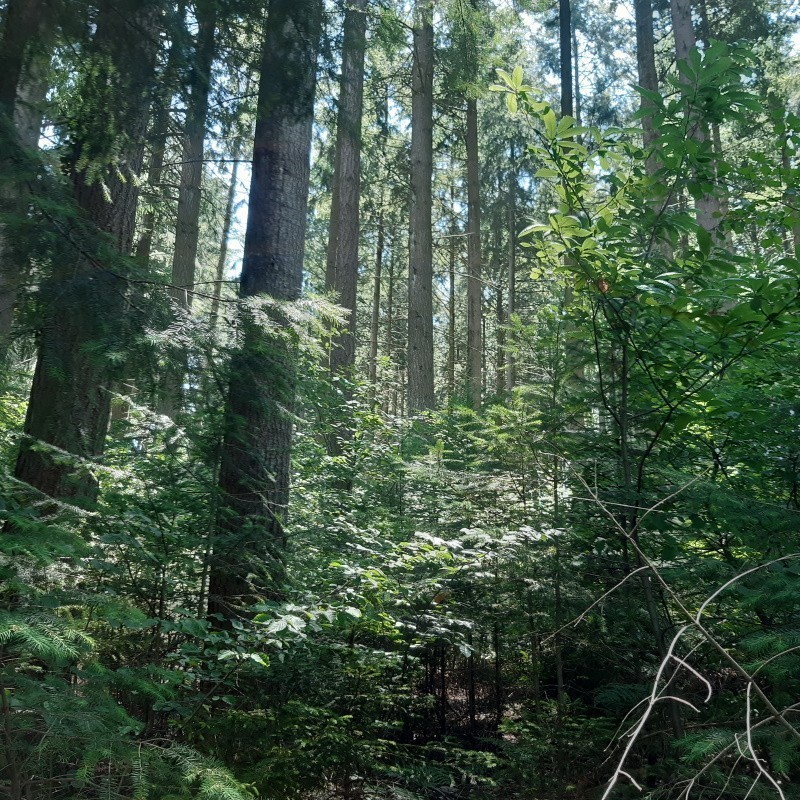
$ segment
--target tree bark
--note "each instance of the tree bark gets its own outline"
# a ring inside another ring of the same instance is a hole
[[[381,184],[378,214],[378,226],[375,259],[375,268],[370,335],[369,364],[369,379],[371,386],[371,397],[374,401],[377,382],[377,364],[379,349],[380,321],[380,308],[382,288],[383,266],[385,246],[385,191],[383,169],[379,177]],[[388,83],[378,114],[378,123],[380,131],[379,140],[381,151],[385,152],[389,136],[388,124],[389,106]]]
[[[279,596],[283,575],[282,552],[286,542],[285,525],[289,494],[290,460],[296,380],[296,354],[288,341],[288,320],[270,301],[296,301],[301,294],[310,170],[309,161],[311,142],[317,54],[321,32],[322,0],[272,0],[263,45],[248,216],[241,281],[240,344],[231,364],[219,482],[220,502],[209,585],[209,613],[227,620],[259,596]],[[266,300],[265,310],[278,332],[271,335],[258,321],[253,305]]]
[[[571,20],[571,9],[570,0],[559,0],[559,34],[560,54],[561,116],[573,116],[573,90]]]
[[[508,271],[507,278],[508,282],[507,299],[507,319],[510,325],[513,321],[513,316],[516,312],[516,201],[517,185],[516,156],[513,141],[510,145],[510,158],[511,170],[509,178],[508,207]],[[506,390],[511,392],[516,384],[517,372],[516,355],[514,351],[515,337],[510,329],[507,334],[507,340],[510,345],[506,359]]]
[[[13,119],[18,92],[30,48],[43,24],[43,19],[48,17],[53,0],[9,0],[5,12],[0,43],[0,112],[8,118]]]
[[[349,313],[346,328],[333,340],[330,355],[330,370],[333,375],[351,372],[355,359],[355,343],[360,213],[361,156],[364,68],[366,41],[366,0],[350,0],[345,13],[342,55],[342,63],[332,196],[332,205],[326,265],[326,290],[334,293],[338,303]]]
[[[458,225],[454,209],[450,229],[448,276],[449,280],[448,301],[448,344],[447,367],[447,395],[449,403],[453,401],[455,393],[456,330],[456,263],[458,240]],[[451,185],[451,206],[454,206],[454,190]]]
[[[483,311],[482,304],[483,298],[481,236],[480,225],[480,175],[478,145],[478,124],[476,100],[470,98],[467,102],[466,123],[467,183],[468,237],[467,322],[467,384],[470,406],[477,410],[481,407],[483,347]]]
[[[432,22],[433,10],[432,0],[417,0],[415,25],[413,33],[412,89],[411,186],[410,209],[408,303],[408,411],[413,413],[434,408],[435,404],[433,361],[433,313],[432,290],[433,277],[432,250],[433,103],[433,75],[434,35]]]
[[[116,349],[125,307],[125,260],[113,258],[104,252],[98,257],[82,252],[72,264],[58,264],[40,292],[44,319],[39,336],[38,356],[24,430],[25,436],[16,465],[16,477],[50,496],[91,504],[96,494],[96,484],[88,471],[65,462],[57,452],[31,447],[38,441],[88,461],[102,454],[110,410],[109,389],[115,370],[105,354]],[[71,174],[75,199],[90,227],[107,234],[116,252],[125,257],[131,250],[139,191],[134,177],[141,171],[148,109],[147,92],[154,76],[160,3],[127,1],[101,4],[90,56],[101,65],[107,61],[115,71],[115,117],[127,143],[119,161],[126,173],[124,181],[111,169],[106,177],[105,188],[75,167],[84,143],[76,141]]]
[[[12,176],[17,168],[14,153],[19,145],[32,149],[37,146],[41,127],[41,112],[36,103],[36,93],[42,101],[45,92],[38,89],[43,80],[35,74],[40,60],[30,56],[37,39],[50,23],[52,0],[10,0],[5,11],[0,42],[0,123],[3,127],[0,140],[8,138],[8,142],[3,144],[2,170]],[[24,270],[21,265],[24,257],[20,256],[11,242],[6,242],[4,232],[0,229],[0,360],[4,360],[10,340],[18,292]],[[5,209],[18,213],[24,213],[24,204],[20,199],[21,189],[12,183],[3,188],[0,202]]]
[[[580,87],[580,58],[579,45],[575,26],[571,25],[571,36],[573,56],[574,88],[574,99],[575,119],[578,126],[582,126],[582,97]]]
[[[375,267],[373,291],[370,336],[369,365],[369,380],[373,397],[377,381],[377,368],[379,341],[381,291],[382,273],[385,239],[383,197],[383,190],[381,190],[381,208],[379,208],[377,237],[375,259]]]
[[[170,293],[173,300],[185,309],[191,308],[193,296],[192,291],[195,282],[204,158],[204,144],[211,86],[211,71],[216,52],[217,0],[199,0],[195,3],[198,31],[190,79],[190,94],[187,106],[182,153],[181,176],[179,188]]]
[[[173,302],[186,313],[192,308],[196,278],[204,161],[204,148],[211,82],[211,72],[216,51],[217,0],[200,0],[195,4],[198,29],[189,83],[190,91],[185,120],[172,266],[169,294]],[[178,349],[174,358],[164,372],[158,405],[160,412],[173,418],[183,405],[183,388],[187,371],[186,352]]]
[[[697,41],[692,18],[692,0],[671,0],[670,4],[675,44],[676,59],[680,61],[688,58]],[[703,229],[712,234],[716,233],[720,220],[720,201],[715,195],[705,195],[696,199],[695,207],[697,222]],[[701,145],[709,139],[703,120],[697,118],[691,129],[690,135]],[[692,87],[687,85],[685,78],[682,74],[681,80],[687,91],[691,93]]]
[[[233,162],[223,223],[220,239],[220,251],[217,261],[210,313],[211,330],[216,329],[219,313],[225,270],[227,265],[228,247],[233,218],[238,177],[240,150],[238,142],[233,150]]]
[[[165,66],[159,81],[159,89],[152,103],[153,122],[150,137],[151,143],[148,167],[147,186],[157,197],[160,190],[165,157],[169,133],[171,110],[171,95],[174,88],[174,79],[180,56],[183,35],[185,31],[185,2],[181,2],[177,5],[175,26]],[[136,258],[144,268],[148,268],[151,258],[157,219],[156,202],[151,202],[142,219],[140,236],[136,246]]]
[[[634,0],[637,70],[639,86],[644,89],[653,92],[658,92],[658,78],[655,59],[654,40],[653,13],[651,0]],[[658,134],[654,127],[651,116],[644,116],[642,120],[643,130],[643,143],[646,151],[651,151],[658,138]],[[658,168],[658,161],[650,154],[647,161],[647,169],[649,174],[653,175]],[[653,102],[643,95],[640,101],[640,106],[643,111],[653,108]]]

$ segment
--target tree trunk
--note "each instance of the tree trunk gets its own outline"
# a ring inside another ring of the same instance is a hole
[[[408,312],[408,409],[411,414],[435,407],[433,359],[433,310],[432,293],[433,271],[432,237],[433,79],[434,36],[432,23],[433,9],[432,0],[417,0],[415,25],[413,33],[412,88],[411,184],[409,245]]]
[[[17,162],[12,152],[20,145],[31,149],[37,147],[41,125],[41,114],[37,107],[35,94],[40,94],[39,100],[44,100],[44,91],[39,91],[42,80],[35,75],[41,60],[30,56],[36,41],[50,22],[49,0],[10,0],[5,11],[0,42],[0,124],[3,129],[0,133],[0,145],[5,151],[0,166],[12,179],[11,184],[3,188],[0,200],[3,210],[24,214],[23,191],[12,182]],[[12,242],[6,242],[4,232],[0,229],[0,360],[4,360],[9,343],[18,291],[23,278],[23,257],[16,252]],[[8,137],[8,144],[2,143]]]
[[[267,301],[266,311],[276,327],[286,329],[290,323],[269,301],[296,301],[301,293],[305,241],[317,51],[321,34],[322,0],[273,0],[270,5],[261,65],[248,216],[241,281],[240,344],[231,364],[219,482],[221,496],[209,586],[209,612],[229,620],[239,605],[251,603],[257,596],[278,596],[283,575],[282,552],[284,547],[296,378],[296,354],[281,331],[271,336],[258,321],[252,303],[260,299]]]
[[[375,259],[375,270],[370,335],[369,366],[369,379],[371,386],[371,396],[374,401],[377,382],[377,364],[379,347],[381,289],[385,244],[385,191],[383,170],[379,176],[381,184],[378,214],[378,226]],[[388,126],[389,104],[388,83],[385,88],[384,98],[378,113],[378,123],[380,131],[380,143],[381,151],[385,152],[389,133]]]
[[[495,380],[495,391],[499,396],[503,393],[505,386],[505,353],[506,319],[503,294],[503,284],[501,279],[496,288],[496,333],[495,331],[496,345]]]
[[[181,52],[183,35],[185,31],[185,2],[180,2],[177,7],[176,14],[175,30],[169,50],[165,66],[159,81],[159,89],[152,103],[153,119],[150,138],[151,144],[148,167],[147,186],[157,196],[160,189],[169,132],[171,109],[171,94]],[[143,216],[140,236],[136,246],[136,258],[144,268],[148,268],[151,257],[157,218],[156,203],[152,201]]]
[[[470,406],[477,410],[481,405],[483,346],[483,315],[482,302],[483,298],[481,237],[480,224],[480,175],[478,145],[478,121],[476,100],[470,98],[467,102],[466,123],[466,133],[468,216],[467,228],[468,238],[467,323],[467,384]]]
[[[330,355],[330,368],[333,375],[350,373],[355,362],[355,342],[360,210],[361,155],[364,69],[366,38],[366,0],[350,0],[345,11],[339,105],[332,196],[331,219],[328,242],[325,289],[334,293],[338,302],[348,313],[346,329],[333,339]]]
[[[671,0],[670,4],[675,44],[676,59],[680,61],[688,58],[691,51],[696,45],[696,36],[692,19],[692,0]],[[709,233],[714,234],[719,226],[720,206],[719,199],[712,195],[705,195],[696,199],[696,216],[698,224]],[[699,145],[707,142],[708,136],[703,120],[697,119],[691,129],[690,134]],[[681,74],[681,82],[686,85],[686,78]],[[687,90],[692,91],[691,87],[687,86]]]
[[[216,329],[218,317],[228,253],[228,243],[232,226],[238,177],[240,150],[238,142],[234,148],[232,170],[220,240],[220,251],[217,261],[210,313],[210,321],[212,330]]]
[[[658,78],[655,59],[654,41],[653,13],[651,0],[634,0],[637,68],[639,86],[647,91],[658,92]],[[651,116],[643,116],[642,120],[643,130],[643,143],[646,151],[650,152],[658,138],[658,132],[655,130]],[[652,175],[658,168],[658,162],[651,153],[646,161],[648,173]],[[642,95],[640,102],[640,106],[643,111],[654,108],[653,101]]]
[[[508,209],[508,265],[507,316],[509,323],[513,323],[513,316],[516,312],[516,202],[517,184],[516,161],[513,141],[510,145],[510,160],[511,170],[509,178]],[[511,392],[516,384],[516,355],[514,351],[515,337],[510,329],[507,334],[507,340],[511,346],[508,351],[506,359],[506,390]]]
[[[325,288],[335,296],[336,302],[348,312],[345,326],[332,337],[329,355],[329,369],[332,377],[352,378],[356,352],[358,264],[360,229],[360,196],[364,66],[366,42],[366,0],[350,0],[345,10],[340,87],[330,221],[325,281]],[[338,413],[332,409],[337,420],[325,440],[328,455],[341,455],[342,444],[352,438],[351,415]],[[345,404],[352,396],[351,384],[346,380],[339,384],[338,406]]]
[[[582,125],[582,100],[580,88],[580,59],[579,46],[577,36],[577,32],[574,26],[572,26],[571,35],[573,58],[574,84],[574,96],[575,118],[577,126]]]
[[[449,249],[449,261],[448,276],[449,280],[448,303],[448,345],[447,368],[447,395],[449,403],[453,401],[455,392],[456,333],[456,263],[458,240],[458,225],[454,209],[450,230]],[[454,189],[451,185],[451,206],[454,206]]]
[[[0,42],[0,113],[9,119],[13,119],[17,96],[28,56],[29,50],[49,13],[52,0],[9,0],[6,9],[2,29],[2,38]]]
[[[199,236],[199,225],[204,157],[204,148],[211,82],[211,72],[216,50],[217,0],[200,0],[195,4],[198,30],[190,80],[190,94],[187,106],[182,153],[181,176],[179,188],[170,294],[173,300],[185,309],[191,308],[193,296],[192,291],[196,277],[196,266]]]
[[[369,368],[369,378],[373,398],[377,380],[377,368],[379,341],[380,321],[381,286],[385,240],[383,198],[383,190],[382,188],[378,220],[377,241],[376,245],[374,281],[370,333]]]
[[[124,318],[126,261],[103,254],[108,264],[91,255],[81,254],[72,264],[59,264],[41,290],[44,318],[39,337],[38,357],[25,424],[25,437],[16,466],[15,477],[51,496],[90,504],[96,495],[96,484],[87,470],[71,466],[60,454],[31,447],[38,441],[88,461],[102,454],[110,410],[109,387],[115,373],[105,354],[118,348],[120,321]],[[90,56],[100,67],[108,62],[115,73],[115,109],[110,109],[125,135],[126,146],[118,161],[127,174],[124,181],[111,169],[102,186],[75,167],[83,142],[75,142],[72,178],[76,202],[93,227],[109,235],[117,252],[124,256],[131,252],[139,190],[134,178],[141,170],[148,109],[147,94],[154,75],[160,4],[129,1],[101,4]]]
[[[211,82],[211,72],[216,51],[217,0],[201,0],[195,4],[198,29],[190,78],[190,94],[186,111],[173,255],[169,293],[172,300],[185,312],[191,309],[196,279],[204,160],[204,148]],[[178,350],[173,361],[167,367],[163,376],[158,409],[165,415],[173,417],[183,405],[183,387],[187,370],[186,352]]]
[[[573,116],[573,81],[572,66],[571,9],[570,0],[559,0],[559,28],[560,62],[561,106],[561,116]]]

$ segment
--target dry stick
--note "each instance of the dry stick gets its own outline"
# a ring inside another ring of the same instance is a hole
[[[746,700],[746,732],[748,748],[760,772],[775,788],[782,800],[786,800],[784,794],[778,783],[763,766],[753,746],[752,739],[751,716],[751,690],[754,685],[752,681],[747,685]]]
[[[739,676],[748,681],[748,710],[749,708],[749,693],[753,687],[773,719],[793,736],[800,741],[800,733],[777,709],[740,663],[726,650],[700,621],[703,611],[723,590],[741,578],[747,575],[776,563],[800,557],[798,553],[787,555],[750,569],[732,578],[710,596],[701,606],[696,615],[692,615],[672,587],[666,582],[657,568],[636,542],[631,532],[626,531],[579,473],[570,466],[579,481],[601,509],[629,542],[644,564],[650,568],[657,581],[689,621],[675,634],[667,652],[668,657],[672,656],[675,647],[685,631],[693,627],[697,629],[711,646],[723,657]],[[657,694],[659,683],[668,659],[665,658],[660,665],[653,686],[648,707],[633,732],[620,760],[619,765],[601,799],[605,800],[613,789],[621,775],[626,774],[622,768],[639,734],[643,728],[656,702],[665,697]]]
[[[650,569],[648,565],[643,565],[630,572],[620,581],[613,587],[603,594],[575,618],[559,628],[541,641],[542,645],[548,642],[568,627],[575,627],[582,621],[591,610],[599,604],[607,597],[618,589],[630,578],[640,572]]]
[[[739,746],[738,733],[733,741],[721,750],[711,759],[704,766],[691,780],[686,789],[680,797],[684,800],[688,800],[689,794],[698,779],[716,763],[724,757],[735,746]],[[759,722],[751,726],[751,730],[755,730],[768,724],[774,720],[770,717]],[[786,708],[781,714],[782,716],[792,711],[800,710],[800,703],[796,703]],[[745,757],[740,750],[740,758]]]

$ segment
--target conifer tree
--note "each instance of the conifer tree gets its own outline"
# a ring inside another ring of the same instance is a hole
[[[209,612],[230,619],[237,607],[260,595],[277,596],[282,576],[282,551],[286,541],[285,523],[288,506],[296,368],[286,316],[270,302],[297,301],[302,284],[317,51],[321,34],[322,0],[272,0],[264,38],[257,106],[248,215],[240,289],[241,304],[239,342],[231,364],[219,482],[221,508],[218,516],[209,589]],[[259,322],[259,307],[283,331],[272,335]]]
[[[408,407],[410,412],[423,411],[435,407],[433,356],[433,251],[432,228],[433,128],[433,80],[434,56],[433,3],[429,0],[416,0],[413,35],[412,76],[412,104],[411,121],[412,127],[410,180],[411,185],[410,210],[408,298],[408,343],[407,352],[408,386]]]
[[[127,264],[125,258],[131,252],[139,191],[137,178],[142,166],[149,93],[154,75],[161,14],[160,1],[101,3],[87,57],[84,104],[73,119],[67,174],[80,217],[101,236],[96,252],[76,246],[71,263],[56,263],[41,291],[42,318],[35,371],[25,423],[25,436],[16,465],[16,477],[52,497],[91,502],[96,485],[88,468],[70,463],[58,450],[89,461],[103,453],[110,410],[109,390],[115,370],[114,358],[124,318]],[[114,121],[113,137],[109,137],[108,114]]]
[[[336,338],[331,347],[330,366],[332,374],[346,374],[353,366],[355,358],[356,298],[357,294],[360,190],[361,178],[361,131],[363,104],[364,63],[366,40],[366,0],[355,0],[348,3],[345,11],[339,103],[337,118],[334,170],[331,200],[331,216],[325,280],[326,290],[334,292],[338,302],[349,312],[346,331]]]

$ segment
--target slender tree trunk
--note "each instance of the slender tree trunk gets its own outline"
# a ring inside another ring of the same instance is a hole
[[[639,86],[647,91],[658,92],[658,77],[655,59],[653,15],[651,0],[634,0],[637,68]],[[650,152],[658,138],[658,133],[655,129],[651,115],[642,117],[644,149]],[[652,176],[658,168],[658,162],[651,153],[646,163],[648,171]],[[640,106],[643,112],[654,108],[653,101],[643,95],[640,101]]]
[[[285,526],[289,494],[289,475],[296,379],[296,355],[283,335],[270,335],[258,322],[250,303],[261,300],[296,301],[301,293],[310,169],[309,163],[316,78],[316,57],[321,32],[322,0],[272,0],[263,46],[248,217],[241,281],[241,341],[231,365],[219,483],[221,497],[209,586],[209,613],[229,620],[241,604],[247,605],[258,596],[278,596],[283,576],[282,553],[286,541]],[[266,305],[274,324],[284,328],[290,325],[279,309]]]
[[[467,641],[469,648],[469,655],[467,658],[467,690],[469,733],[474,735],[476,724],[477,713],[476,694],[476,680],[475,671],[474,640],[472,629],[469,629],[467,636]]]
[[[218,320],[224,279],[227,263],[230,233],[232,228],[233,216],[235,208],[235,201],[238,179],[239,159],[241,154],[238,142],[233,149],[233,162],[220,241],[220,250],[216,267],[210,314],[211,329],[216,329]]]
[[[381,290],[382,274],[385,239],[383,198],[383,187],[382,187],[379,213],[375,259],[375,266],[370,333],[369,368],[369,380],[373,397],[377,383],[377,366],[379,345]]]
[[[570,26],[572,27],[571,33],[573,56],[574,86],[574,95],[575,117],[577,125],[582,125],[582,100],[580,88],[580,56],[577,32],[574,26]]]
[[[494,684],[495,706],[495,728],[498,728],[502,722],[504,710],[504,690],[502,677],[501,639],[499,621],[495,619],[493,627],[493,648],[495,653],[494,664]]]
[[[435,405],[433,359],[433,318],[432,285],[433,281],[432,226],[432,187],[433,73],[434,37],[432,21],[433,11],[433,0],[417,0],[415,25],[413,35],[412,80],[411,205],[409,238],[408,317],[408,409],[410,413],[432,409]]]
[[[175,28],[163,72],[159,81],[159,90],[152,104],[153,120],[150,137],[151,143],[148,167],[147,185],[154,196],[159,196],[169,133],[171,110],[171,93],[183,43],[183,35],[185,31],[185,2],[180,2],[177,7]],[[152,201],[144,214],[140,228],[141,232],[136,247],[136,259],[145,269],[150,265],[157,219],[157,202]]]
[[[199,0],[195,3],[198,29],[190,80],[190,94],[187,106],[182,153],[181,174],[176,215],[175,241],[171,275],[171,298],[184,309],[191,308],[193,296],[192,291],[196,278],[196,266],[199,237],[199,224],[201,205],[201,194],[204,160],[204,144],[211,86],[211,72],[216,50],[217,0]]]
[[[186,112],[173,255],[169,294],[174,303],[185,312],[190,310],[193,302],[193,291],[196,280],[204,163],[204,147],[211,83],[211,72],[216,51],[217,0],[200,0],[195,4],[198,30],[190,79],[190,94]],[[187,370],[186,353],[178,349],[173,363],[168,366],[164,374],[159,399],[159,410],[171,418],[183,406],[183,387]]]
[[[392,415],[396,415],[398,407],[397,390],[397,371],[394,362],[393,322],[394,318],[394,288],[395,249],[393,246],[390,251],[390,256],[388,265],[387,286],[387,314],[385,351],[393,370],[392,374],[393,378],[392,382],[393,386],[391,396],[391,407],[388,398],[386,404],[387,414],[390,410]]]
[[[440,734],[445,735],[447,732],[447,708],[448,704],[447,687],[447,643],[443,640],[440,644],[440,682],[439,691],[440,695],[439,700],[439,728]]]
[[[482,302],[483,298],[481,236],[480,225],[480,175],[478,145],[478,126],[477,101],[470,98],[467,102],[466,121],[466,133],[468,216],[467,228],[468,242],[467,315],[467,385],[470,405],[475,409],[479,409],[481,405],[483,346],[483,313]]]
[[[496,340],[495,388],[498,395],[503,393],[505,386],[505,375],[506,371],[505,362],[506,347],[505,343],[506,331],[506,317],[504,304],[503,285],[502,281],[498,283],[496,290],[496,330],[495,334]]]
[[[516,201],[517,187],[516,156],[513,141],[510,145],[510,161],[511,169],[509,177],[508,208],[508,263],[507,278],[508,282],[507,299],[507,318],[509,323],[513,323],[513,316],[516,312]],[[507,336],[510,346],[506,359],[506,390],[511,392],[516,384],[516,353],[514,352],[515,338],[511,330],[509,330]]]
[[[559,0],[559,27],[560,61],[561,107],[561,116],[573,116],[573,84],[572,61],[571,9],[570,0]]]
[[[385,190],[384,181],[385,177],[382,173],[379,177],[381,186],[379,200],[377,237],[375,259],[375,268],[370,335],[369,364],[369,379],[371,386],[371,396],[374,401],[377,382],[377,365],[379,349],[380,321],[380,310],[383,266],[385,245]],[[380,130],[380,143],[381,151],[385,152],[389,134],[388,125],[389,104],[388,83],[385,88],[385,92],[378,116],[378,123]]]
[[[59,265],[41,290],[44,318],[39,337],[38,357],[25,424],[25,435],[14,475],[50,496],[91,503],[97,486],[86,470],[76,470],[60,455],[31,446],[39,441],[82,459],[92,459],[102,454],[110,410],[109,390],[115,372],[102,354],[115,347],[125,307],[125,259],[113,259],[111,265],[82,254],[74,263]],[[131,251],[139,189],[134,178],[141,170],[148,109],[147,92],[154,77],[160,3],[120,0],[102,3],[90,56],[101,70],[108,62],[115,73],[116,115],[124,127],[126,147],[119,160],[128,177],[123,181],[111,170],[103,185],[88,181],[86,174],[74,167],[83,144],[76,141],[72,177],[76,202],[94,227],[108,234],[123,257]]]
[[[448,345],[447,368],[447,395],[450,402],[454,400],[455,388],[456,336],[456,261],[458,241],[458,226],[455,211],[453,212],[450,231],[448,276],[449,280],[448,303]],[[451,186],[451,207],[454,203],[454,190]]]

